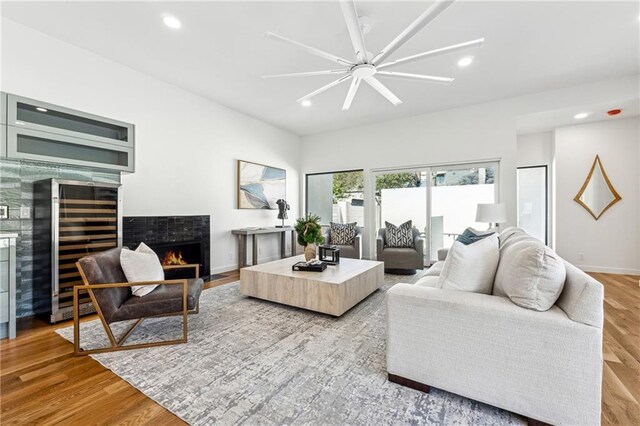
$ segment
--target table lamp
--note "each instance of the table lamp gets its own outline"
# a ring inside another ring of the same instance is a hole
[[[506,221],[506,208],[504,204],[500,203],[490,203],[488,204],[478,204],[477,207],[476,218],[476,222],[480,222],[489,223],[489,229],[491,229],[494,224],[505,223]]]

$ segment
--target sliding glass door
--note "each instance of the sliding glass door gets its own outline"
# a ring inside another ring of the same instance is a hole
[[[481,203],[496,203],[496,195],[495,178],[497,170],[497,164],[482,164],[436,167],[431,169],[431,206],[430,261],[436,261],[438,249],[451,246],[457,237],[468,227],[473,227],[477,229],[488,229],[488,224],[475,222],[477,205]]]
[[[443,166],[430,166],[408,169],[396,169],[373,172],[374,194],[374,229],[370,236],[375,242],[378,229],[384,227],[386,221],[398,225],[410,220],[424,238],[424,263],[426,267],[436,261],[438,249],[451,246],[459,234],[469,226],[485,230],[489,224],[475,222],[477,204],[497,202],[497,191],[496,181],[498,174],[498,162]]]
[[[428,171],[424,169],[406,170],[396,172],[375,173],[375,212],[376,234],[378,229],[386,227],[385,223],[388,222],[398,226],[410,220],[412,221],[412,226],[418,229],[424,238],[428,228],[427,197],[428,177]],[[423,244],[426,251],[426,237]]]

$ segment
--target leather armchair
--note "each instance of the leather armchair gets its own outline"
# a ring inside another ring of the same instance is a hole
[[[386,228],[380,228],[376,239],[377,251],[377,260],[384,262],[385,271],[401,274],[405,274],[410,275],[415,274],[417,269],[424,269],[424,240],[420,235],[420,231],[414,227],[412,231],[413,235],[413,247],[400,248],[390,247],[386,246]]]
[[[348,258],[361,259],[361,239],[362,235],[361,232],[361,227],[356,226],[356,234],[353,245],[336,245],[339,249],[341,258]],[[327,228],[323,234],[325,240],[325,244],[330,244],[335,245],[331,242],[330,233],[330,228]]]
[[[74,346],[76,355],[113,351],[187,342],[187,313],[198,313],[200,295],[203,289],[203,282],[201,278],[167,280],[148,282],[128,282],[120,263],[120,253],[123,248],[115,248],[83,257],[76,263],[84,284],[74,287]],[[183,315],[183,335],[181,339],[138,344],[123,346],[126,340],[144,318]],[[80,290],[88,292],[111,344],[111,347],[83,351],[80,347],[78,299]],[[116,339],[109,324],[128,320],[137,320],[120,339]],[[159,284],[153,291],[143,297],[132,296],[131,285]],[[184,265],[190,267],[196,265]]]

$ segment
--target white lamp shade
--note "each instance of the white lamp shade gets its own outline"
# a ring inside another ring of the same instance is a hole
[[[487,223],[506,223],[506,208],[504,204],[500,203],[491,204],[478,204],[477,207],[476,218],[476,222]]]

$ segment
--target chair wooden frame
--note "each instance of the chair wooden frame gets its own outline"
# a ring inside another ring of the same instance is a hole
[[[73,287],[74,344],[74,355],[79,356],[100,353],[176,344],[187,343],[188,326],[187,319],[188,314],[194,314],[199,312],[199,299],[196,303],[196,309],[188,311],[187,298],[187,279],[179,279],[158,281],[93,284],[89,283],[80,263],[75,262],[84,284]],[[94,294],[93,290],[102,289],[137,286],[150,284],[173,285],[182,285],[183,310],[176,312],[139,318],[134,323],[120,338],[116,339],[111,328],[105,318]],[[144,319],[149,318],[177,316],[183,315],[182,337],[178,339],[128,345],[123,344]],[[87,291],[111,345],[110,347],[86,350],[80,349],[79,291]],[[199,276],[199,265],[195,264],[185,265],[165,265],[162,269],[176,269],[176,267],[190,267],[195,269],[197,279]]]

